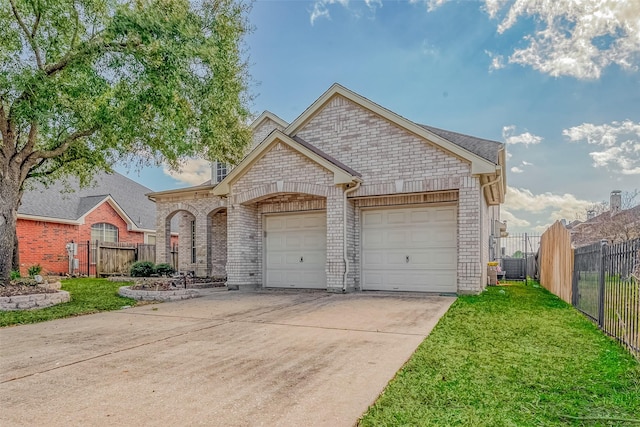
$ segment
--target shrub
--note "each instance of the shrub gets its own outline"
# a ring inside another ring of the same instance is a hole
[[[153,262],[147,261],[140,261],[135,263],[131,266],[130,273],[132,277],[149,277],[156,272],[155,266]]]
[[[21,277],[20,271],[18,270],[12,270],[10,273],[10,280],[12,281],[17,279]]]
[[[157,274],[165,276],[168,276],[174,273],[175,273],[175,269],[169,264],[166,263],[156,264],[155,270]]]
[[[34,265],[33,265],[28,268],[28,273],[29,277],[33,277],[40,274],[42,270],[42,266],[38,264]]]

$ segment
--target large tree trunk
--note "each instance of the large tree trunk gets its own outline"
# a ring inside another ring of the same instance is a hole
[[[8,284],[14,258],[14,248],[16,244],[16,235],[17,211],[20,199],[20,190],[19,177],[6,176],[0,183],[0,285]]]
[[[16,235],[16,237],[14,247],[12,263],[12,270],[20,271],[20,266],[19,245],[19,241],[17,237]]]

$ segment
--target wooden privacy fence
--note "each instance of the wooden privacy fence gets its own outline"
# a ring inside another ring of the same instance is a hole
[[[128,243],[98,242],[97,248],[96,276],[112,275],[119,274],[128,274],[131,266],[136,260],[136,245]]]
[[[540,269],[540,284],[548,290],[561,298],[568,303],[572,303],[572,282],[573,260],[573,251],[571,245],[571,237],[569,232],[561,222],[557,221],[541,236],[539,261]]]
[[[73,274],[90,276],[127,275],[132,264],[137,261],[147,261],[155,263],[156,259],[156,245],[154,244],[101,242],[96,240],[83,243],[74,244],[73,240],[70,244],[76,247],[71,251],[70,268],[69,274]],[[178,248],[177,244],[173,244],[170,249],[170,258],[169,262],[176,270],[178,267]]]

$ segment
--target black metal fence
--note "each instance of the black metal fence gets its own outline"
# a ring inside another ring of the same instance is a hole
[[[496,242],[499,247],[498,256],[495,257],[499,261],[505,280],[526,280],[527,277],[534,278],[538,277],[537,253],[540,246],[540,234],[522,233],[496,239]]]
[[[636,357],[640,357],[640,238],[612,245],[608,245],[604,242],[575,249],[572,297],[572,302],[575,307],[595,322],[605,332],[615,338],[630,350]]]

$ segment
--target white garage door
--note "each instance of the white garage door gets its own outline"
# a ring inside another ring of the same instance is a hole
[[[387,290],[437,292],[457,292],[457,232],[457,215],[455,206],[442,206],[440,207],[418,207],[408,208],[365,210],[362,215],[362,272],[363,290]]]
[[[266,235],[266,287],[305,288],[326,288],[326,275],[325,271],[326,257],[326,213],[276,215],[267,216],[265,225]]]

